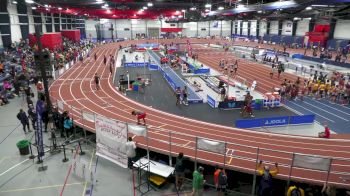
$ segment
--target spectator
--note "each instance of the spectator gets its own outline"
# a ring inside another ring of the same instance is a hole
[[[73,129],[72,131],[73,127],[73,122],[71,118],[69,116],[68,112],[66,112],[63,123],[64,129],[66,134],[66,138],[68,139],[70,135],[71,133],[72,135]]]
[[[126,154],[128,158],[128,168],[131,169],[132,169],[133,161],[135,161],[136,155],[136,143],[133,141],[132,137],[129,137],[127,142],[126,143]]]
[[[305,194],[304,190],[297,185],[297,183],[292,183],[292,185],[288,188],[287,195],[288,196],[305,196]]]
[[[24,109],[20,109],[19,113],[17,114],[17,118],[21,123],[23,127],[23,130],[25,134],[27,133],[26,128],[27,127],[29,132],[31,132],[29,125],[29,120],[26,113],[22,110]]]
[[[175,172],[176,183],[175,181],[176,187],[176,188],[179,192],[183,187],[183,183],[185,176],[185,172],[184,159],[183,154],[181,151],[176,159]]]
[[[317,135],[321,138],[330,138],[330,130],[328,126],[326,125],[324,125],[325,129],[324,132],[321,132]]]
[[[203,190],[205,181],[204,178],[203,174],[204,168],[200,166],[197,170],[193,172],[193,191],[191,195],[194,196],[202,196],[203,194]]]
[[[36,129],[36,125],[37,117],[36,111],[35,111],[33,106],[31,103],[29,106],[28,112],[28,116],[29,118],[32,122],[32,126],[34,130]]]
[[[227,177],[226,173],[224,169],[219,169],[217,165],[216,168],[214,175],[214,180],[215,186],[219,196],[224,195],[222,194],[226,193],[227,181]]]
[[[262,176],[259,187],[258,195],[261,196],[272,196],[272,191],[273,185],[272,181],[273,181],[272,177],[276,176],[279,172],[278,163],[275,163],[275,169],[271,170],[269,166],[265,165],[265,166],[262,165],[263,161],[260,161],[258,165],[258,169],[257,170],[259,175]]]

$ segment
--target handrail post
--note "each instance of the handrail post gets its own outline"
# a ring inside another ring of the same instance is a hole
[[[287,189],[289,187],[290,183],[291,176],[292,172],[293,165],[295,157],[295,153],[293,153],[292,159],[292,163],[291,163],[288,177],[287,184]]]
[[[255,195],[256,189],[256,179],[257,175],[256,174],[259,156],[260,151],[259,146],[257,149],[256,158],[255,171],[254,169],[253,183],[251,195]]]
[[[227,143],[225,142],[224,156],[224,160],[223,169],[225,169],[226,165],[226,158],[227,154],[226,156],[227,152]]]
[[[172,137],[171,131],[169,131],[169,164],[172,168],[172,145],[171,147],[172,143],[171,145]]]
[[[197,147],[198,141],[198,137],[196,137],[196,141],[195,152],[195,160],[194,164],[195,168],[193,169],[197,170]]]
[[[85,143],[87,143],[86,138],[87,140],[86,132],[84,124],[84,118],[83,111],[81,108],[81,113],[82,127],[83,130]]]
[[[330,174],[331,167],[333,160],[333,158],[331,158],[330,161],[327,175],[326,182],[325,181],[326,186],[327,186]]]

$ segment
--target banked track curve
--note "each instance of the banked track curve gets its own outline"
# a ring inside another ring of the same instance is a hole
[[[329,178],[329,183],[339,187],[350,187],[343,179],[349,178],[350,168],[350,140],[341,139],[327,140],[315,138],[250,131],[213,124],[178,116],[143,105],[128,98],[115,89],[112,76],[109,71],[109,66],[103,64],[103,56],[116,55],[120,45],[125,46],[146,42],[153,43],[186,43],[186,39],[167,39],[165,40],[145,40],[129,41],[107,44],[93,49],[91,56],[97,52],[98,58],[96,62],[91,59],[85,59],[83,63],[78,62],[54,81],[50,87],[50,95],[54,103],[61,100],[64,104],[64,110],[68,110],[73,117],[76,124],[90,131],[95,133],[95,124],[82,118],[82,111],[105,116],[112,119],[130,123],[135,123],[135,118],[129,114],[133,110],[147,111],[147,120],[149,131],[149,146],[150,150],[175,156],[178,152],[182,152],[191,159],[195,160],[195,147],[196,137],[206,138],[219,141],[227,142],[227,154],[232,154],[224,160],[224,156],[208,152],[197,151],[197,162],[220,165],[225,161],[228,168],[234,170],[251,173],[255,171],[257,158],[273,164],[275,162],[280,163],[280,173],[277,178],[287,179],[292,161],[293,153],[299,153],[336,158],[332,161],[331,171]],[[293,168],[291,175],[292,179],[305,182],[322,184],[327,177],[327,173],[298,168]],[[98,72],[101,77],[101,90],[96,91],[93,82],[93,75]],[[139,147],[146,148],[146,139],[139,137],[135,137]],[[191,39],[191,43],[208,43],[208,40],[200,39]],[[223,40],[211,40],[217,42],[223,42]],[[213,68],[217,65],[209,65]],[[257,151],[259,151],[259,156],[257,157]]]

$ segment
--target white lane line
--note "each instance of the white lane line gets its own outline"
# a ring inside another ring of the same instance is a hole
[[[337,115],[327,111],[328,110],[325,110],[316,106],[306,102],[302,102],[309,105],[312,107],[316,108],[325,112],[336,117],[341,119],[347,122],[350,121],[346,119]]]
[[[330,106],[321,102],[316,100],[312,100],[312,99],[307,97],[307,99],[309,99],[318,103],[320,103],[320,104],[332,109],[340,112],[350,116],[350,113],[345,112],[336,108]]]
[[[297,104],[293,102],[289,102],[297,106],[298,107],[300,107],[317,115],[323,118],[328,120],[329,121],[334,123],[335,121],[332,120],[317,113],[304,107]]]

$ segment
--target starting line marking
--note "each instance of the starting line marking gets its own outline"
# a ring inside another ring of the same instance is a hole
[[[193,141],[190,141],[188,142],[181,147],[185,147],[191,143]]]

